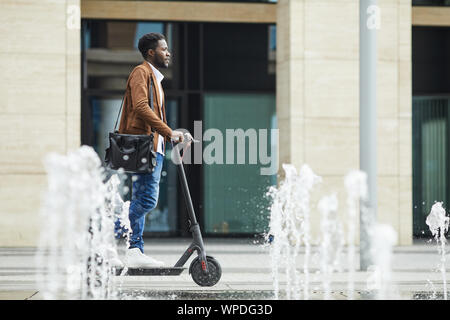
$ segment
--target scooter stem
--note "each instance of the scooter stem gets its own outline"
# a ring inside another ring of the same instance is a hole
[[[191,198],[182,160],[179,150],[176,147],[179,143],[172,144],[174,152],[171,152],[175,159],[175,162],[182,186],[182,189],[186,204],[189,217],[189,224],[190,222],[189,230],[192,234],[193,238],[193,242],[192,243],[180,259],[175,266],[182,266],[187,260],[190,256],[194,250],[196,250],[201,260],[202,270],[206,272],[208,271],[207,266],[206,254],[202,237],[199,225],[196,217]]]

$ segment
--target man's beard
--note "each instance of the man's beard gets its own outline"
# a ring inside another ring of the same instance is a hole
[[[165,64],[165,59],[163,57],[157,56],[156,57],[155,62],[155,66],[159,68],[166,68],[169,66]]]

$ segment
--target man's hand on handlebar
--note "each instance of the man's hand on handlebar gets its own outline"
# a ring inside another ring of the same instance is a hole
[[[197,140],[195,140],[189,132],[186,132],[184,135],[184,139],[187,141],[197,142]]]
[[[175,142],[183,142],[184,136],[183,132],[174,130],[173,132],[172,130],[171,140]]]
[[[200,142],[196,140],[195,140],[189,132],[184,133],[180,131],[178,131],[174,130],[176,131],[172,131],[172,135],[171,137],[172,141],[179,143],[182,142],[186,141],[187,142]]]

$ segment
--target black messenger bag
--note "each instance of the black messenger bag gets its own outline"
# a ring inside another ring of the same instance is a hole
[[[105,157],[105,164],[107,168],[114,170],[124,169],[123,170],[128,173],[152,173],[156,165],[156,154],[153,143],[154,137],[153,132],[149,135],[145,135],[121,134],[116,130],[117,124],[123,105],[124,98],[123,97],[114,128],[114,132],[109,132],[109,146],[106,150]],[[152,88],[153,80],[150,76],[150,89],[149,87],[150,103],[151,108],[154,112],[153,101],[153,93]]]

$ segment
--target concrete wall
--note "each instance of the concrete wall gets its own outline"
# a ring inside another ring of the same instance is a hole
[[[0,5],[0,67],[2,71],[0,79],[0,135],[2,139],[0,146],[0,246],[32,246],[37,244],[40,226],[38,216],[42,193],[46,187],[46,176],[42,161],[45,154],[52,151],[64,153],[80,145],[80,41],[79,18],[79,0],[1,0]]]
[[[322,196],[337,192],[340,218],[346,220],[346,192],[344,186],[344,177],[350,170],[359,169],[359,1],[349,0],[279,0],[277,11],[277,112],[280,131],[280,163],[293,163],[299,169],[302,164],[308,164],[316,174],[322,176],[324,182],[313,194],[314,205]],[[378,0],[381,11],[381,28],[378,34],[377,110],[378,114],[378,221],[392,225],[399,234],[399,244],[406,245],[412,243],[412,195],[411,114],[411,0]],[[315,238],[319,236],[319,213],[315,209],[312,214],[312,228]]]

